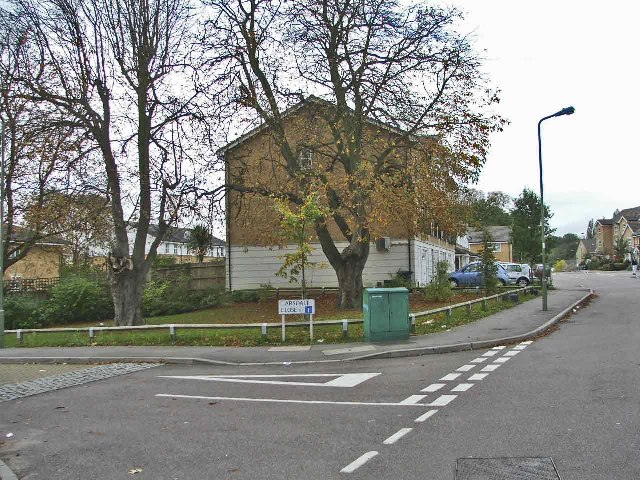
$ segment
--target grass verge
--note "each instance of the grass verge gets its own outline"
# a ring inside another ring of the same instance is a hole
[[[286,331],[287,341],[282,343],[280,328],[270,328],[264,337],[259,328],[245,329],[180,329],[177,324],[177,337],[174,341],[167,331],[96,332],[94,339],[88,338],[87,332],[75,332],[24,334],[23,343],[19,344],[14,335],[6,335],[5,340],[6,347],[46,347],[105,346],[256,346],[289,345],[306,345],[310,344],[308,327],[288,327]],[[421,317],[416,320],[416,335],[426,335],[449,330],[512,307],[536,297],[532,295],[520,295],[517,303],[506,300],[488,302],[487,309],[483,311],[482,304],[473,305],[470,312],[464,307],[453,310],[449,318],[444,312],[427,317]],[[348,337],[343,336],[341,325],[314,325],[314,344],[324,343],[328,344],[363,341],[363,324],[349,325]],[[175,323],[175,317],[160,317],[164,319],[153,324]],[[412,308],[413,311],[425,310],[421,304],[419,308]],[[189,318],[189,323],[198,323]]]

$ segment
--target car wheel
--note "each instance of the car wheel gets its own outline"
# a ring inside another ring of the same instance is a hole
[[[517,284],[518,286],[523,287],[528,286],[530,282],[529,281],[527,278],[521,277],[523,278],[518,279]]]
[[[454,279],[450,279],[450,286],[453,288],[458,287],[458,281]]]

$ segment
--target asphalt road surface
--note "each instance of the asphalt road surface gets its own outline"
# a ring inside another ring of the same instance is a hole
[[[598,297],[549,334],[532,342],[488,350],[398,359],[375,360],[344,364],[283,365],[264,367],[161,366],[61,390],[0,403],[0,457],[23,479],[375,479],[454,480],[457,459],[469,457],[550,457],[562,479],[640,479],[640,381],[640,280],[633,279],[628,272],[557,274],[556,284],[568,287],[584,286],[596,289]],[[469,478],[550,478],[532,474],[528,477],[464,477]]]

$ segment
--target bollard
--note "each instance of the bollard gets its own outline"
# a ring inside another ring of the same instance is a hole
[[[263,337],[267,337],[267,323],[262,323],[261,329],[261,333]]]
[[[488,307],[488,303],[486,298],[483,298],[482,303],[482,310],[485,311],[486,311]]]
[[[410,329],[411,333],[416,333],[416,316],[413,314],[411,314],[410,317]]]
[[[343,337],[347,337],[348,335],[348,320],[342,320],[342,331]]]
[[[466,305],[466,309],[468,314],[471,314],[472,308],[471,302],[468,302]]]
[[[23,343],[23,339],[22,330],[20,329],[19,328],[16,332],[16,337],[18,341],[18,342],[21,346]]]
[[[448,319],[451,318],[452,314],[452,309],[449,307],[446,311],[446,316]]]
[[[176,325],[173,324],[169,325],[169,333],[172,340],[173,341],[177,340],[176,339],[176,333],[175,326]]]

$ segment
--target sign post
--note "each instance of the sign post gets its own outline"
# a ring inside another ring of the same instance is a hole
[[[293,314],[302,315],[310,315],[310,339],[313,340],[313,316],[315,313],[315,299],[298,299],[296,300],[279,300],[278,304],[279,312],[282,318],[282,341],[285,342],[285,315]]]

